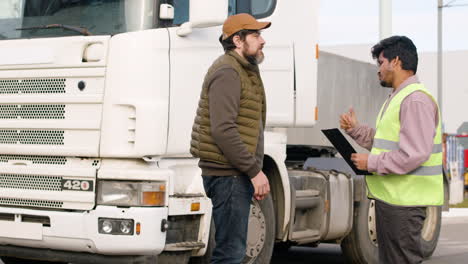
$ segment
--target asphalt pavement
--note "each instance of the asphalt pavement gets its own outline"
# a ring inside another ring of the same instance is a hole
[[[431,264],[455,264],[468,263],[468,208],[463,208],[461,209],[451,209],[449,213],[444,212],[443,217],[441,233],[437,247],[432,258],[424,263]]]

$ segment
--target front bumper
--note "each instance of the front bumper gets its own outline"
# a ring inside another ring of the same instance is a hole
[[[120,208],[112,206],[97,206],[95,210],[80,212],[68,212],[0,207],[0,215],[15,215],[15,221],[0,220],[0,245],[9,245],[30,248],[36,248],[93,253],[111,255],[156,255],[162,252],[165,246],[166,233],[161,230],[161,222],[169,217],[167,207],[157,208]],[[117,235],[99,234],[98,229],[98,220],[100,218],[133,219],[135,223],[141,223],[141,233],[132,235]],[[50,217],[50,226],[39,223],[23,222],[20,217],[25,215],[42,216]]]

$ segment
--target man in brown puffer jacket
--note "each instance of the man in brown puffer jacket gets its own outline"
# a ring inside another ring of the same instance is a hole
[[[245,256],[248,222],[251,198],[262,200],[270,191],[269,180],[262,171],[264,148],[264,130],[266,119],[266,101],[264,89],[258,66],[262,61],[264,57],[262,50],[265,44],[260,31],[271,26],[270,22],[259,22],[249,14],[238,14],[228,18],[223,25],[223,34],[219,39],[226,53],[219,57],[210,68],[205,77],[192,133],[191,152],[194,157],[200,158],[199,167],[201,168],[205,190],[213,205],[213,215],[216,232],[216,246],[210,263],[241,263]]]

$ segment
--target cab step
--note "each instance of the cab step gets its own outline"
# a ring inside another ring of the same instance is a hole
[[[176,243],[170,243],[165,245],[164,251],[185,251],[189,250],[200,249],[205,247],[205,243],[201,242],[180,242]]]

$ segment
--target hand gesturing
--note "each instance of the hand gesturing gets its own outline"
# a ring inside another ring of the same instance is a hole
[[[344,113],[345,114],[340,115],[340,127],[345,130],[347,131],[347,130],[355,128],[358,124],[358,122],[354,109],[351,107],[348,112]]]

